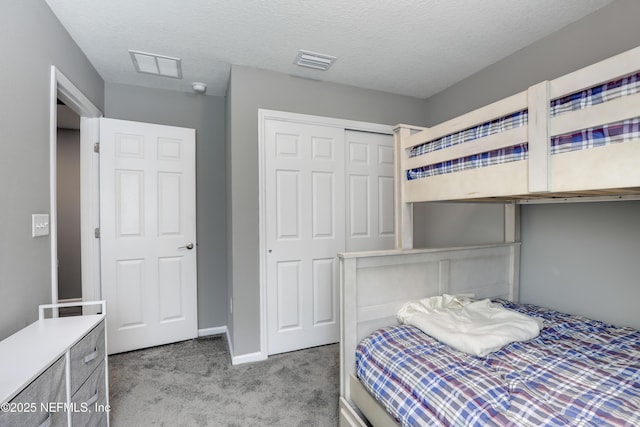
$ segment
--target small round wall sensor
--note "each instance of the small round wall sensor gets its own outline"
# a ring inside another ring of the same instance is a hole
[[[205,83],[199,82],[193,82],[192,87],[193,91],[196,93],[200,94],[204,94],[205,93],[207,89],[207,85]]]

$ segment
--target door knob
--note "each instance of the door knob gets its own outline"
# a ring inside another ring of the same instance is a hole
[[[194,245],[191,241],[184,246],[181,246],[177,248],[180,249],[186,249],[190,250],[194,248]]]

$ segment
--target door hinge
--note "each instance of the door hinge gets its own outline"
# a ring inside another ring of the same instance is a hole
[[[96,143],[94,143],[94,152],[96,153],[100,153],[100,143],[98,142]]]
[[[100,239],[100,228],[95,228],[94,233],[94,235],[96,239]]]

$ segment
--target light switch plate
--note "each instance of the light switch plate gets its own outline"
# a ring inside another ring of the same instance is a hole
[[[36,237],[49,235],[49,214],[32,214],[32,237]]]

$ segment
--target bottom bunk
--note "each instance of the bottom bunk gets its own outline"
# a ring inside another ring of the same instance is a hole
[[[468,355],[442,343],[412,325],[395,325],[377,330],[360,343],[356,352],[356,370],[359,383],[403,426],[430,425],[557,425],[604,425],[621,426],[640,425],[640,332],[629,328],[618,328],[607,324],[530,305],[518,305],[505,301],[496,301],[505,307],[544,320],[544,327],[538,337],[525,342],[515,342],[483,357]]]
[[[340,424],[349,426],[448,425],[640,425],[640,332],[534,306],[516,304],[518,293],[519,243],[508,243],[473,247],[342,254],[340,258],[342,303]],[[491,306],[502,307],[540,319],[543,326],[538,336],[525,342],[515,342],[482,356],[469,355],[453,349],[413,326],[398,324],[396,313],[408,301],[446,294],[473,294],[478,299],[492,298]]]

